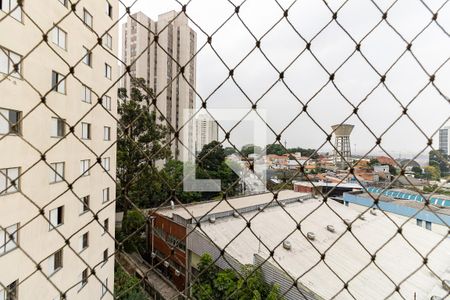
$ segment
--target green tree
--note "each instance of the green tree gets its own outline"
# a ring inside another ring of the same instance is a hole
[[[237,152],[237,150],[235,148],[231,147],[226,147],[225,146],[224,151],[225,156],[230,156],[228,155],[236,154]]]
[[[231,269],[224,270],[220,270],[215,266],[211,257],[209,254],[204,254],[201,258],[198,266],[199,274],[197,280],[193,286],[192,291],[194,298],[200,300],[213,299],[222,300],[220,299],[243,300],[260,300],[265,299],[274,300],[283,298],[280,294],[278,286],[267,284],[264,280],[260,270],[251,265],[244,266],[240,275]]]
[[[184,177],[183,170],[184,165],[183,162],[176,160],[168,160],[164,167],[160,172],[162,184],[163,188],[165,186],[175,189],[175,195],[178,200],[183,203],[188,203],[200,200],[202,199],[202,194],[199,192],[185,192],[183,189],[183,181]],[[162,199],[168,199],[170,196],[170,188],[164,188],[161,192],[162,196]]]
[[[135,210],[129,210],[127,213],[127,217],[124,216],[122,224],[122,229],[117,235],[119,241],[124,241],[124,247],[125,251],[130,252],[136,252],[143,253],[145,250],[145,237],[142,236],[145,232],[145,226],[146,220],[142,212]]]
[[[441,176],[440,171],[440,169],[436,166],[428,166],[424,167],[425,178],[429,179],[430,180],[439,180]]]
[[[164,146],[167,140],[168,132],[167,128],[159,123],[154,112],[149,105],[154,97],[152,89],[145,87],[145,79],[138,79],[133,82],[129,98],[125,89],[119,89],[118,93],[119,101],[118,113],[119,117],[118,128],[117,151],[117,209],[124,212],[124,220],[128,215],[128,210],[133,206],[132,203],[140,207],[146,207],[151,206],[151,203],[158,200],[158,194],[153,192],[159,187],[152,187],[152,184],[158,184],[155,163],[158,160],[166,159],[170,157],[170,149]]]
[[[422,168],[417,166],[414,166],[414,168],[413,166],[411,170],[414,174],[415,178],[421,178],[422,176]]]
[[[302,156],[309,157],[313,159],[317,159],[319,156],[316,152],[315,154],[316,150],[314,149],[304,148],[298,147],[294,147],[296,148],[290,148],[289,147],[288,152],[292,154],[295,153],[300,152]]]
[[[434,166],[438,168],[440,172],[440,175],[445,176],[449,174],[450,174],[450,163],[449,156],[445,154],[442,150],[433,150],[429,152],[429,164],[430,166]]]
[[[116,299],[127,300],[137,300],[148,299],[149,296],[141,289],[139,280],[137,277],[129,275],[123,268],[118,265],[116,265],[114,277],[114,291]]]
[[[271,154],[282,155],[286,153],[286,151],[283,146],[282,146],[279,144],[270,144],[266,146],[266,154],[269,155]]]
[[[226,155],[222,145],[217,141],[212,141],[211,143],[204,145],[200,153],[198,154],[197,158],[198,166],[205,170],[217,172],[219,170],[220,166],[225,160]]]
[[[257,154],[261,153],[262,150],[261,147],[253,145],[254,144],[248,144],[250,145],[245,145],[242,147],[240,152],[241,152],[243,156],[248,157],[248,155],[255,153]]]

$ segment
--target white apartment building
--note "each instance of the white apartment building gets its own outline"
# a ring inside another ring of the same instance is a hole
[[[449,155],[450,153],[450,126],[445,126],[439,130],[439,150],[444,151],[442,152],[446,155]]]
[[[178,136],[171,144],[171,149],[174,157],[178,158],[183,146],[193,149],[193,136],[191,123],[184,126],[185,109],[193,109],[195,104],[196,70],[196,60],[194,56],[197,50],[197,41],[196,32],[189,27],[187,16],[182,13],[171,11],[158,16],[158,20],[154,21],[140,11],[127,18],[127,22],[122,25],[122,60],[130,67],[131,79],[127,74],[121,81],[121,86],[130,91],[132,78],[143,78],[148,86],[152,89],[157,97],[157,115],[162,117],[169,128],[179,132]],[[184,130],[189,130],[187,142],[184,137]],[[155,33],[157,33],[157,42],[155,42]],[[171,139],[175,136],[172,132]],[[125,68],[121,71],[125,72]],[[177,76],[182,71],[184,72]]]
[[[32,1],[23,1],[23,11],[16,7],[17,0],[0,1],[0,234],[0,300],[13,300],[60,299],[62,292],[67,299],[114,299],[108,290],[112,292],[114,287],[114,234],[116,149],[114,143],[116,132],[116,123],[113,117],[117,113],[115,79],[118,75],[117,62],[109,52],[117,55],[118,30],[111,26],[118,20],[118,0],[79,1],[75,12],[71,12],[71,2],[64,0]],[[103,48],[98,44],[98,36],[102,37]]]
[[[199,114],[195,120],[195,147],[196,152],[200,152],[204,146],[212,142],[218,140],[218,125],[209,115],[203,114]]]

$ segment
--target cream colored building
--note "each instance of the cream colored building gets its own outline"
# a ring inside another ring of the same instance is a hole
[[[200,152],[204,146],[214,141],[218,141],[218,127],[217,122],[214,121],[209,115],[205,114],[199,114],[195,120],[195,137],[196,135],[195,142],[196,152]]]
[[[154,21],[140,11],[127,18],[127,22],[122,25],[122,61],[130,67],[130,76],[124,76],[120,85],[130,91],[130,85],[131,78],[143,78],[148,86],[152,89],[157,97],[157,114],[165,119],[165,123],[175,132],[179,131],[179,139],[174,139],[171,146],[174,158],[178,158],[183,149],[183,145],[193,150],[193,130],[192,125],[183,126],[185,109],[193,109],[195,104],[196,70],[196,61],[195,54],[197,50],[196,42],[197,42],[196,32],[189,27],[187,16],[182,13],[171,11],[158,16],[158,20]],[[184,130],[189,130],[188,141],[184,137]],[[157,33],[157,42],[155,42],[155,33]],[[127,70],[123,68],[123,73]],[[174,138],[174,133],[170,138]]]
[[[1,2],[0,19],[0,219],[0,299],[40,300],[60,299],[60,293],[65,293],[67,299],[111,299],[114,285],[114,233],[116,148],[114,144],[116,129],[114,118],[117,112],[115,79],[118,75],[117,61],[109,52],[117,55],[118,28],[113,26],[118,18],[118,0],[80,1],[76,7],[76,14],[71,12],[70,2],[63,0],[41,1],[23,1],[24,14],[19,8],[7,15],[15,7],[15,0]],[[96,46],[99,34],[105,47]],[[43,39],[43,32],[47,33],[47,44]],[[12,61],[19,64],[16,73]],[[71,76],[69,66],[75,66]]]

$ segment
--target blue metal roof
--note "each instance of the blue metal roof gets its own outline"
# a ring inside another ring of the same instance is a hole
[[[374,187],[368,187],[367,190],[371,193],[375,193],[380,194],[382,191],[383,193],[381,194],[388,196],[399,199],[410,200],[414,200],[420,202],[424,202],[424,196],[423,198],[420,194],[414,193],[408,193],[392,190],[386,190],[383,192],[383,189]],[[450,200],[437,197],[431,197],[430,200],[430,204],[437,205],[445,207],[450,207]]]

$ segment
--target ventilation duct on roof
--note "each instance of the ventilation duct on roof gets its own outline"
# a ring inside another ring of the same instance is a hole
[[[171,200],[170,203],[172,211],[173,209],[174,211],[175,207],[174,201]]]
[[[360,215],[359,218],[359,219],[363,220],[367,220],[366,219],[364,215]]]
[[[283,207],[287,206],[286,205],[286,203],[284,202],[280,202],[280,205]]]
[[[233,213],[233,217],[238,218],[239,218],[239,215],[237,211],[234,211]]]
[[[164,261],[164,263],[163,263],[166,268],[169,267],[169,262],[168,261]]]
[[[259,206],[258,209],[260,211],[264,211],[264,210],[263,206]]]
[[[176,277],[180,276],[180,271],[179,270],[175,270],[175,276],[178,276]]]
[[[154,252],[152,252],[151,255],[152,258],[155,258],[156,257],[156,253]]]
[[[299,198],[298,197],[298,202],[303,203],[304,202],[303,199]]]
[[[374,208],[370,210],[370,214],[374,215],[375,217],[377,214],[376,209]]]
[[[327,230],[333,233],[335,232],[335,229],[333,225],[327,225],[326,228]]]
[[[284,242],[283,240],[283,248],[287,250],[291,250],[291,246],[292,247],[290,242],[289,240],[285,240]]]
[[[431,297],[430,300],[442,300],[444,299],[438,296],[435,296],[435,295]]]
[[[216,219],[215,216],[211,216],[209,219],[210,224],[211,223],[215,223]]]
[[[315,240],[315,234],[312,232],[308,232],[307,234],[307,238],[310,240]]]
[[[344,223],[347,225],[350,225],[351,223],[352,222],[348,219],[344,219]]]

